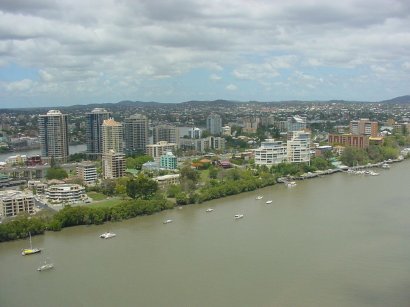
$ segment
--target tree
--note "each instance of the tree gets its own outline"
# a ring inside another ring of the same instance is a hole
[[[320,170],[325,170],[330,168],[331,166],[330,162],[324,158],[322,157],[315,157],[311,159],[311,164],[312,168]]]
[[[351,147],[346,147],[343,152],[341,156],[341,160],[344,164],[348,166],[363,165],[367,163],[368,159],[368,157],[366,151],[362,149]]]
[[[172,197],[170,198],[174,197],[181,192],[181,186],[179,185],[170,185],[168,188],[167,193],[167,197]]]
[[[127,192],[127,184],[129,180],[129,178],[127,177],[121,177],[116,180],[116,184],[115,188],[116,194],[121,195],[125,195]]]
[[[127,169],[128,168],[141,170],[143,164],[150,161],[153,161],[153,159],[151,156],[147,155],[139,155],[141,156],[129,157],[126,160]]]
[[[213,167],[209,168],[209,178],[214,179],[216,179],[218,176],[218,169],[216,167]]]
[[[81,162],[82,160],[86,160],[87,158],[86,153],[74,153],[76,154],[69,155],[68,160],[68,162]]]
[[[127,184],[127,195],[134,199],[138,198],[145,199],[150,199],[155,193],[158,189],[158,185],[156,181],[149,178],[142,174],[141,174],[135,179],[130,180]]]
[[[134,199],[136,198],[138,190],[137,184],[136,180],[132,179],[133,180],[128,181],[126,185],[126,192],[128,196]]]
[[[114,195],[115,191],[116,184],[114,180],[110,179],[105,179],[101,184],[101,192],[106,195],[109,196],[110,196]]]
[[[198,171],[190,167],[192,166],[189,165],[185,165],[181,170],[180,172],[181,180],[192,180],[196,184],[200,176]]]
[[[61,180],[68,177],[68,176],[67,172],[63,169],[59,167],[52,167],[48,169],[46,175],[46,179],[50,180],[53,179]]]

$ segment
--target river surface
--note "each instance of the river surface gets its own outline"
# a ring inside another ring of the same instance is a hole
[[[1,153],[0,156],[0,162],[4,162],[8,157],[15,155],[25,155],[29,156],[34,155],[40,155],[41,153],[40,148],[36,149],[21,151],[11,152],[5,153]],[[87,148],[85,144],[80,144],[78,145],[70,145],[69,148],[69,155],[82,152],[85,152]]]
[[[158,214],[100,226],[74,227],[33,237],[33,246],[43,248],[43,253],[22,257],[18,252],[29,245],[28,240],[0,243],[0,306],[119,306],[339,306],[410,306],[410,160],[392,165],[390,170],[378,170],[379,176],[360,176],[341,173],[299,182],[297,186],[289,189],[281,185],[205,203],[162,212]],[[45,257],[49,257],[56,266],[53,270],[41,272],[35,271]],[[109,230],[116,233],[117,237],[107,240],[100,239],[98,235]],[[245,214],[241,220],[234,220],[234,214]],[[173,219],[173,223],[163,224],[165,219]],[[204,212],[209,207],[214,208],[213,213]],[[256,195],[264,195],[262,200],[255,200]],[[270,199],[274,201],[269,206],[264,202]]]

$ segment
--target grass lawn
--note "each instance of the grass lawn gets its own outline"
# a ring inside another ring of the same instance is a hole
[[[200,173],[200,181],[205,183],[206,182],[210,181],[209,180],[209,170],[201,170]]]
[[[96,191],[91,191],[86,194],[91,198],[92,198],[93,201],[97,201],[104,200],[108,197],[107,196],[101,193],[95,192]]]
[[[123,200],[119,198],[110,198],[112,199],[108,199],[91,203],[89,206],[94,207],[110,207],[114,206],[118,204]]]

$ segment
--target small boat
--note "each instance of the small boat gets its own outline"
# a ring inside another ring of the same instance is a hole
[[[295,181],[290,181],[292,182],[287,182],[286,185],[288,187],[293,187],[297,185]]]
[[[390,167],[390,165],[386,163],[383,163],[382,166],[382,168],[387,169],[391,168]]]
[[[28,255],[39,253],[41,252],[41,249],[35,248],[32,247],[31,231],[30,233],[29,231],[29,235],[30,247],[29,249],[23,249],[21,253],[23,256]]]
[[[52,269],[54,268],[54,264],[52,263],[48,263],[47,260],[45,260],[43,265],[40,265],[37,269],[37,271],[43,271],[47,270]]]
[[[244,217],[244,215],[242,214],[238,214],[234,216],[235,219],[239,219]]]
[[[115,233],[107,232],[105,233],[104,233],[100,235],[100,238],[107,239],[111,238],[116,236],[116,235]]]
[[[257,195],[256,200],[260,200],[264,197],[262,196],[258,196]]]
[[[274,201],[271,200],[269,200],[265,202],[267,203],[265,204],[270,204]]]
[[[208,212],[212,212],[215,210],[211,208],[209,208],[204,211]]]
[[[172,219],[168,219],[164,221],[163,224],[167,224],[173,222],[173,220]]]

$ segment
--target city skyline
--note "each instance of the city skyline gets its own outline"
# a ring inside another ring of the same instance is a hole
[[[354,0],[338,3],[323,0],[311,1],[183,1],[99,1],[42,1],[35,4],[27,0],[15,2],[7,1],[0,4],[0,107],[50,107],[98,103],[114,103],[122,100],[167,102],[172,103],[194,100],[211,100],[222,99],[240,101],[327,100],[378,101],[408,94],[410,79],[410,4],[406,1],[362,1]]]

